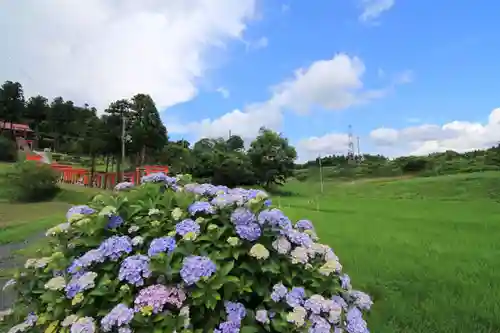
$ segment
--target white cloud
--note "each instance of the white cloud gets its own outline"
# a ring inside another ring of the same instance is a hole
[[[490,114],[487,123],[477,123],[466,121],[455,121],[441,125],[431,124],[426,124],[399,129],[383,128],[379,128],[374,130],[370,133],[370,137],[374,144],[383,149],[387,147],[410,154],[419,155],[425,155],[434,152],[440,152],[448,150],[452,150],[460,152],[487,148],[500,143],[500,108],[496,108]]]
[[[246,138],[253,138],[257,133],[259,128],[263,126],[280,131],[283,120],[283,112],[288,109],[301,114],[307,114],[312,107],[318,107],[328,110],[342,110],[352,106],[368,102],[374,99],[381,98],[387,94],[388,89],[372,90],[363,88],[362,76],[365,71],[365,67],[362,61],[356,57],[351,57],[345,54],[339,54],[328,60],[320,60],[313,63],[307,68],[301,68],[295,71],[293,77],[273,87],[270,99],[261,103],[254,103],[241,110],[236,110],[226,114],[217,119],[206,119],[200,122],[187,125],[198,137],[208,137],[225,135],[229,130]]]
[[[223,47],[229,39],[241,40],[248,20],[255,16],[255,0],[145,0],[141,1],[127,0],[25,0],[21,1],[0,1],[0,30],[8,33],[8,38],[4,38],[0,55],[0,78],[21,81],[28,95],[40,93],[49,97],[61,95],[78,103],[87,102],[102,109],[111,101],[141,92],[150,93],[160,107],[166,107],[190,100],[197,94],[196,79],[202,76],[207,66],[205,54],[213,47]]]
[[[362,12],[359,17],[360,21],[365,22],[372,22],[376,20],[381,14],[389,10],[394,6],[396,0],[361,0],[361,4]]]
[[[223,98],[226,99],[230,97],[230,93],[228,89],[223,87],[220,87],[215,90],[220,93]]]
[[[344,133],[331,133],[320,137],[311,137],[306,139],[300,140],[297,144],[296,148],[298,153],[298,158],[300,162],[305,162],[309,160],[313,160],[319,156],[325,156],[337,154],[346,154],[348,149],[348,135]]]

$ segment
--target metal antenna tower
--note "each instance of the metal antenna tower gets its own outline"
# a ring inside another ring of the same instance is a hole
[[[355,162],[354,140],[353,137],[352,129],[352,125],[349,125],[348,128],[348,156],[347,156],[350,163]]]

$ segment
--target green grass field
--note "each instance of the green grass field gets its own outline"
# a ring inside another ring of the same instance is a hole
[[[461,332],[491,333],[500,331],[500,286],[500,270],[496,268],[500,262],[500,204],[495,200],[500,199],[500,173],[476,174],[390,181],[326,184],[324,196],[319,195],[319,184],[290,183],[284,189],[298,194],[278,199],[282,207],[293,219],[308,218],[314,222],[322,241],[332,246],[340,258],[355,287],[372,294],[375,304],[368,318],[372,332],[438,332],[442,333]]]
[[[308,218],[314,222],[322,242],[330,244],[339,256],[347,273],[351,276],[355,288],[365,291],[373,296],[375,304],[368,318],[371,332],[417,333],[426,332],[450,333],[455,332],[495,333],[500,331],[500,286],[500,270],[496,269],[500,256],[500,173],[488,173],[396,180],[392,179],[325,184],[324,195],[319,194],[320,184],[291,182],[283,188],[291,194],[274,197],[274,204],[280,205],[292,219]],[[0,206],[0,242],[19,238],[42,230],[61,221],[68,205],[59,201],[79,203],[96,191],[74,187],[65,187],[57,201],[40,204]],[[31,255],[38,246],[31,245],[20,254]]]

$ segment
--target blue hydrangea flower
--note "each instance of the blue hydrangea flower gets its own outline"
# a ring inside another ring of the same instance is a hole
[[[349,292],[349,296],[353,301],[354,305],[356,305],[359,309],[364,310],[370,310],[371,306],[373,305],[373,301],[372,301],[370,296],[367,294],[361,291],[355,290],[351,290],[353,291]]]
[[[87,252],[79,258],[75,259],[67,269],[68,273],[75,275],[80,275],[84,273],[83,269],[90,267],[94,263],[100,263],[104,262],[105,257],[103,251],[100,249],[92,249]]]
[[[235,204],[242,205],[244,201],[244,197],[234,194],[230,194],[224,193],[219,195],[218,195],[211,200],[211,204],[216,207],[223,208],[234,205]]]
[[[325,319],[318,315],[314,314],[310,316],[311,326],[309,329],[309,333],[330,333],[332,328],[330,323]]]
[[[304,288],[300,287],[293,287],[291,291],[286,295],[286,301],[289,306],[293,308],[296,307],[301,306],[304,302],[305,292]]]
[[[288,291],[288,289],[281,283],[279,283],[273,286],[273,290],[270,297],[273,301],[278,302],[282,300],[287,295]]]
[[[197,214],[197,213],[212,214],[215,212],[214,207],[208,202],[202,201],[198,201],[191,204],[188,208],[188,212],[193,216]]]
[[[260,212],[258,216],[258,220],[259,224],[264,225],[268,225],[275,229],[284,231],[292,229],[292,223],[284,213],[278,209],[275,208],[271,209],[267,209]]]
[[[243,304],[237,302],[233,302],[227,301],[223,304],[225,304],[225,310],[227,315],[227,319],[230,321],[235,322],[241,322],[241,321],[246,315],[246,310]]]
[[[347,312],[346,319],[347,324],[345,328],[348,333],[369,333],[369,330],[368,330],[366,321],[362,318],[362,314],[360,310],[358,308],[354,307]]]
[[[267,207],[271,206],[272,204],[272,200],[270,199],[268,199],[264,201],[264,206]]]
[[[148,253],[149,256],[151,257],[160,253],[166,252],[167,254],[173,252],[176,247],[176,243],[174,238],[172,237],[167,236],[165,237],[157,238],[152,241],[149,248]]]
[[[301,231],[310,230],[314,230],[314,227],[311,221],[307,220],[299,220],[295,225],[295,227]]]
[[[214,333],[239,333],[240,331],[240,324],[239,322],[225,321],[227,322],[222,322],[217,329],[214,329]]]
[[[106,316],[102,318],[101,322],[101,326],[104,332],[109,332],[115,327],[120,327],[129,324],[133,318],[134,314],[134,310],[128,307],[124,304],[120,303],[113,308]]]
[[[113,229],[117,228],[124,223],[124,221],[122,217],[115,215],[111,215],[107,217],[109,221],[106,227],[109,229]]]
[[[122,263],[120,267],[119,274],[119,281],[125,281],[136,286],[142,286],[144,283],[144,279],[150,277],[152,273],[149,267],[150,260],[149,257],[142,255],[135,255],[126,258]]]
[[[192,285],[197,282],[203,277],[209,277],[216,272],[216,265],[208,257],[198,256],[189,256],[184,259],[182,265],[180,272],[182,278],[186,285]]]
[[[126,236],[113,236],[103,241],[99,248],[100,251],[102,251],[103,255],[113,261],[117,261],[123,254],[128,254],[132,252],[132,242],[130,237]]]
[[[239,207],[233,211],[230,218],[232,223],[236,225],[246,225],[255,224],[257,221],[255,214],[250,210],[247,208],[243,207]]]
[[[194,233],[198,235],[200,232],[200,225],[194,221],[190,219],[186,219],[176,224],[175,229],[177,234],[181,236],[183,236],[190,232]]]
[[[77,214],[85,215],[89,215],[95,213],[95,210],[86,205],[76,205],[78,206],[74,206],[69,209],[66,215],[66,220],[67,218],[68,222],[72,215]]]
[[[69,283],[66,285],[65,289],[66,293],[66,297],[70,299],[74,298],[76,294],[92,288],[95,286],[95,280],[98,274],[94,272],[86,272],[80,275],[73,276]]]
[[[254,241],[258,239],[261,235],[261,231],[260,226],[256,223],[251,223],[247,225],[236,225],[235,230],[239,237],[243,239],[245,239],[249,241]]]

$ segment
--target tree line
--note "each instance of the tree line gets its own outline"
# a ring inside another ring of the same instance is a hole
[[[323,175],[325,179],[376,177],[385,177],[398,176],[407,174],[423,176],[430,176],[461,173],[468,173],[486,171],[500,171],[500,144],[491,148],[460,153],[455,151],[449,150],[439,153],[433,153],[426,156],[403,156],[392,159],[383,155],[365,154],[350,159],[347,155],[335,155],[318,158],[296,166],[295,175],[299,180],[318,180],[320,176],[319,166],[323,166]]]
[[[33,131],[39,148],[52,148],[55,152],[81,156],[89,156],[93,172],[97,160],[115,161],[117,174],[121,175],[120,166],[125,165],[130,169],[147,164],[157,164],[168,165],[173,173],[190,173],[197,179],[230,186],[249,185],[257,184],[268,187],[277,184],[283,184],[287,177],[292,176],[296,154],[295,148],[281,135],[268,129],[262,128],[258,136],[246,150],[244,140],[235,134],[228,138],[202,138],[192,146],[187,140],[170,141],[167,129],[162,122],[157,107],[149,94],[138,93],[129,99],[121,99],[111,103],[100,117],[96,108],[88,105],[78,106],[73,101],[58,97],[51,100],[41,95],[25,98],[22,85],[18,82],[6,81],[0,88],[0,119],[8,123],[27,123]],[[125,157],[126,161],[122,161],[122,137],[125,142]],[[12,134],[4,130],[1,134],[4,138]]]

